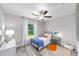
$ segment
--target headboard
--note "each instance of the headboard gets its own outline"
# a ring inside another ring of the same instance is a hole
[[[53,33],[48,31],[46,32],[45,33],[45,34],[49,34],[51,39],[53,37]]]
[[[47,32],[47,34],[51,34],[51,38],[60,38],[57,36],[59,35],[57,34],[61,32],[51,32],[47,31],[46,33],[45,31],[45,35]]]

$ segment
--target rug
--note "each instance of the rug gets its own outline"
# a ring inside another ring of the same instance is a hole
[[[57,45],[52,43],[51,45],[50,43],[47,47],[48,50],[55,51],[57,50]]]

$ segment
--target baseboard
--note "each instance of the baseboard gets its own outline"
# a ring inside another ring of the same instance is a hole
[[[61,43],[62,46],[68,49],[73,50],[73,46],[69,45],[65,43]]]
[[[78,57],[79,55],[79,42],[77,42],[77,47]]]
[[[16,47],[20,47],[25,45],[23,44],[19,45],[16,45]]]

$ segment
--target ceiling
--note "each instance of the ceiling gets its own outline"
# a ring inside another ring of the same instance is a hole
[[[38,10],[45,9],[43,10],[48,10],[48,14],[46,15],[51,15],[53,20],[53,18],[61,17],[72,14],[73,13],[75,13],[76,9],[75,11],[76,7],[76,4],[74,3],[3,3],[1,4],[5,12],[6,13],[13,14],[11,15],[24,16],[29,18],[33,18],[32,19],[36,17],[33,15],[32,16],[32,12],[34,12]]]

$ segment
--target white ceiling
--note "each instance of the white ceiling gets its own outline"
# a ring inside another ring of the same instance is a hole
[[[32,12],[43,9],[48,10],[48,14],[46,15],[51,15],[53,19],[54,18],[65,16],[70,14],[75,13],[76,9],[75,11],[76,7],[76,4],[72,3],[3,3],[1,4],[5,12],[11,14],[20,16],[24,16],[29,18],[33,18],[36,17],[32,15]]]

